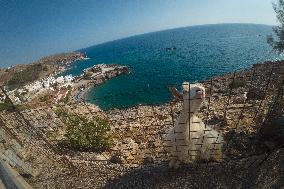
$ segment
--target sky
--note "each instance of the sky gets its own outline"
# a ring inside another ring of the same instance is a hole
[[[0,67],[5,67],[16,64],[29,63],[42,57],[52,54],[71,51],[113,40],[139,34],[168,29],[196,25],[223,23],[251,23],[273,25],[277,24],[272,5],[273,0],[0,0]]]

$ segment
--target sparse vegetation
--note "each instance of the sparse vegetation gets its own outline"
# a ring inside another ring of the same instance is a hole
[[[71,98],[71,92],[69,89],[67,93],[68,94],[64,97],[63,101],[65,104],[69,102]]]
[[[7,84],[10,90],[12,90],[19,87],[24,85],[30,82],[32,82],[38,79],[39,79],[40,73],[42,72],[43,68],[42,64],[32,64],[30,65],[29,65],[23,70],[19,72],[16,72],[8,82]]]
[[[229,85],[230,90],[231,89],[235,89],[240,87],[244,87],[246,84],[246,82],[242,80],[236,80],[232,81]]]
[[[45,57],[31,64],[19,65],[14,66],[10,68],[0,70],[0,84],[5,85],[7,85],[10,90],[12,90],[23,86],[29,83],[46,77],[56,72],[60,66],[65,66],[70,63],[76,60],[82,59],[85,55],[79,52],[72,52],[70,53],[64,53]]]
[[[45,95],[40,97],[39,96],[39,100],[42,102],[45,102],[49,100],[50,99],[50,95],[48,94]]]
[[[5,99],[4,101],[0,102],[0,111],[4,111],[4,110],[12,112],[16,110],[16,109],[21,110],[23,110],[27,107],[23,105],[15,105],[11,104],[8,100]]]
[[[263,141],[263,139],[264,139],[272,141],[278,145],[280,145],[284,144],[284,91],[284,79],[279,88],[279,93],[275,100],[274,104],[271,106],[268,112],[265,122],[263,123],[259,133]]]
[[[100,152],[108,150],[111,146],[112,142],[110,131],[110,126],[107,120],[98,117],[94,118],[87,118],[86,116],[78,115],[70,113],[63,109],[60,109],[55,112],[63,121],[66,127],[66,132],[65,136],[66,140],[62,141],[60,144],[64,146],[75,150],[84,151],[93,151]]]
[[[69,53],[63,53],[52,55],[45,57],[44,57],[37,61],[37,62],[45,64],[47,63],[50,64],[50,63],[57,64],[65,63],[73,61],[79,58],[84,56],[85,55],[79,52],[71,52]]]
[[[0,111],[6,110],[9,111],[13,111],[14,109],[13,105],[6,100],[4,100],[4,101],[0,103]]]

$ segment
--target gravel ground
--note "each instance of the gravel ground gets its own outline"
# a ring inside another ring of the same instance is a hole
[[[231,160],[227,162],[220,163],[199,163],[191,165],[182,165],[179,169],[175,170],[168,169],[166,163],[156,164],[151,166],[147,165],[141,166],[134,168],[128,165],[114,164],[107,162],[73,162],[77,168],[75,169],[61,169],[57,166],[50,167],[46,166],[47,169],[45,173],[28,180],[34,188],[60,188],[64,189],[71,188],[102,188],[106,189],[111,188],[247,188],[281,188],[284,184],[281,180],[280,168],[281,164],[281,152],[283,157],[283,149],[278,149],[267,156],[265,155],[255,156],[239,160]]]
[[[35,137],[26,142],[33,145],[29,147],[30,155],[26,161],[32,164],[39,174],[35,177],[25,177],[30,184],[35,188],[62,189],[79,188],[197,188],[280,188],[284,185],[281,181],[281,165],[283,165],[283,153],[280,148],[276,148],[275,144],[265,144],[263,140],[256,140],[255,134],[258,129],[254,127],[256,124],[251,122],[247,117],[252,113],[254,109],[245,109],[242,116],[246,119],[239,120],[241,110],[236,106],[224,106],[228,102],[232,101],[234,105],[240,105],[244,104],[237,101],[243,100],[237,95],[247,91],[251,86],[242,87],[230,92],[236,93],[231,99],[222,94],[228,93],[227,87],[230,82],[229,76],[225,76],[214,83],[219,85],[213,89],[212,101],[210,107],[215,107],[212,111],[214,115],[205,116],[206,114],[201,112],[200,117],[210,122],[225,133],[225,140],[230,142],[226,147],[224,162],[218,163],[203,163],[201,162],[182,166],[176,170],[169,170],[166,162],[159,162],[159,160],[145,164],[141,161],[126,160],[124,163],[116,164],[109,161],[93,161],[96,154],[80,153],[73,155],[67,153],[63,156],[53,152],[44,142]],[[168,106],[160,106],[150,112],[147,107],[140,106],[140,107],[131,111],[127,110],[117,112],[115,111],[109,112],[114,121],[113,129],[119,136],[120,140],[126,139],[126,148],[129,140],[140,145],[137,149],[142,149],[143,144],[151,151],[142,154],[149,154],[154,157],[162,144],[158,143],[161,128],[160,125],[164,125],[166,131],[168,122],[173,123],[166,115],[170,116]],[[46,135],[51,131],[55,133],[59,130],[55,139],[58,139],[60,128],[56,127],[58,120],[51,115],[50,110],[44,109],[31,112],[25,112],[25,116],[34,126],[34,132],[39,131]],[[264,82],[262,78],[267,78],[264,71],[266,67],[258,71],[260,76],[250,78],[256,82],[252,86],[257,86],[263,91],[266,92],[266,85],[259,85]],[[258,106],[252,108],[259,108],[268,109],[269,103],[273,100],[269,97],[275,96],[274,90],[268,90],[266,101],[256,100]],[[26,136],[20,132],[29,134],[33,131],[26,132],[22,124],[13,128],[21,140]],[[8,120],[4,120],[6,124],[13,126],[17,125],[14,114],[6,116]],[[280,77],[284,76],[275,72],[272,79],[274,82],[275,87],[279,85]],[[73,110],[85,115],[86,108],[84,106]],[[225,107],[230,114],[222,117],[221,114]],[[246,74],[251,75],[250,70],[238,73],[243,77]],[[225,126],[222,126],[224,117],[232,122],[228,121]],[[67,165],[68,162],[72,162],[73,168]],[[238,123],[236,128],[234,128],[236,120],[238,117]],[[141,118],[134,120],[135,116],[140,115]],[[54,145],[56,141],[50,140],[51,145]],[[273,149],[275,149],[266,155],[265,152]],[[158,125],[157,129],[149,125]],[[265,115],[265,112],[260,112],[261,115]],[[132,152],[126,154],[133,156]],[[134,156],[134,160],[138,160],[138,158]],[[36,115],[34,120],[32,115]],[[123,150],[119,146],[118,150]],[[137,167],[133,166],[137,163]],[[258,93],[258,91],[252,91]]]
[[[232,161],[221,164],[198,164],[194,166],[185,166],[175,170],[170,170],[163,166],[158,166],[153,170],[148,171],[142,168],[134,170],[106,184],[103,188],[177,188],[280,188],[281,184],[280,179],[280,173],[279,150],[270,155],[264,162],[258,162],[265,158],[265,156],[252,157],[241,161]],[[255,163],[254,159],[258,159]],[[247,166],[251,166],[246,169]]]

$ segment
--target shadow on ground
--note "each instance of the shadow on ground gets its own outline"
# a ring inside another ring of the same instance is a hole
[[[193,165],[182,166],[182,167],[176,170],[168,169],[166,164],[147,167],[136,168],[129,172],[113,180],[109,180],[103,188],[105,189],[114,188],[172,188],[170,189],[182,188],[258,188],[280,188],[281,182],[280,184],[279,170],[280,172],[279,150],[268,155],[257,156],[242,160],[219,163],[200,163]]]

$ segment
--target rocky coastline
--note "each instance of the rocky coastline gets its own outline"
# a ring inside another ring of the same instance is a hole
[[[6,68],[0,68],[0,85],[4,85],[8,88],[16,88],[21,87],[25,85],[52,75],[62,73],[73,61],[83,60],[87,58],[85,54],[80,52],[71,52],[69,53],[63,53],[44,57],[30,64],[21,64],[13,66]]]
[[[115,134],[113,146],[110,150],[102,153],[92,152],[81,152],[67,149],[61,154],[55,154],[39,141],[35,141],[42,148],[38,149],[31,147],[31,157],[29,161],[37,167],[42,174],[27,179],[35,188],[65,188],[69,186],[87,188],[136,188],[169,188],[180,186],[180,181],[185,186],[215,186],[214,183],[204,183],[208,176],[214,178],[214,182],[224,186],[231,187],[233,181],[236,186],[241,186],[249,180],[248,175],[255,180],[254,187],[264,186],[271,187],[270,178],[279,178],[277,172],[280,168],[280,163],[276,160],[279,156],[278,144],[274,141],[265,140],[258,135],[260,127],[276,98],[284,78],[283,61],[261,63],[245,70],[214,77],[202,82],[206,89],[206,100],[197,115],[207,124],[223,133],[226,142],[222,162],[199,162],[195,164],[184,165],[177,171],[167,169],[168,154],[163,151],[163,137],[172,126],[181,108],[181,102],[171,102],[157,106],[137,106],[122,110],[116,109],[105,112],[95,105],[83,102],[67,104],[61,106],[47,104],[23,111],[23,115],[28,118],[33,126],[48,136],[47,140],[55,146],[63,138],[64,130],[63,123],[54,112],[60,107],[64,107],[72,112],[89,117],[105,117],[111,122],[111,132]],[[98,65],[84,71],[77,79],[78,84],[74,86],[74,96],[80,91],[98,85],[109,79],[130,72],[126,67],[115,65]],[[263,165],[259,167],[255,164],[258,169],[256,173],[249,169],[247,173],[244,168],[250,166],[254,161],[260,162],[266,157],[267,151],[272,154]],[[66,158],[76,166],[75,170],[59,166],[57,160],[63,157]],[[9,125],[13,125],[13,115],[6,114]],[[53,154],[47,157],[43,155],[41,151]],[[237,180],[235,172],[239,172]]]
[[[127,66],[123,66],[116,64],[98,64],[84,70],[82,74],[74,79],[73,92],[72,90],[73,101],[79,103],[83,101],[86,101],[86,97],[88,92],[90,89],[102,84],[103,83],[110,79],[114,78],[123,74],[128,74],[130,70]]]
[[[108,80],[123,74],[129,73],[128,67],[115,64],[99,64],[91,67],[84,70],[80,76],[73,77],[72,75],[60,76],[70,65],[74,61],[89,59],[85,54],[78,52],[73,53],[66,53],[58,55],[55,55],[43,58],[32,64],[25,65],[24,68],[27,69],[36,67],[39,77],[29,77],[33,74],[28,74],[26,81],[19,84],[17,83],[18,78],[22,78],[25,73],[21,66],[21,70],[17,70],[19,66],[8,68],[4,75],[0,73],[0,78],[10,73],[10,77],[6,80],[8,84],[5,87],[10,97],[14,103],[31,107],[43,106],[47,104],[78,103],[85,102],[88,90],[101,84]],[[18,84],[15,85],[8,85],[13,82]],[[42,69],[47,67],[45,66],[49,66],[48,69]]]

